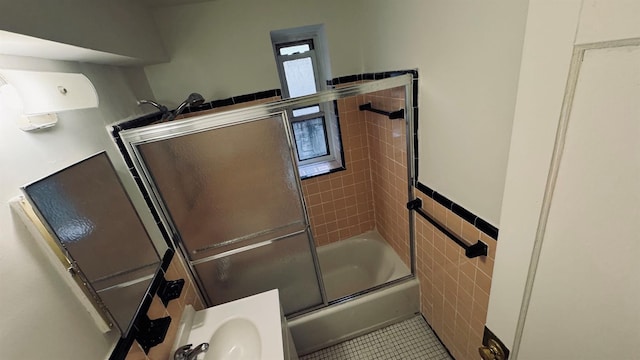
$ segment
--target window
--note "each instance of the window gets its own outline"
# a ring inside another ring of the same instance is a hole
[[[326,132],[326,129],[323,118],[314,118],[293,122],[292,124],[294,136],[296,140],[296,144],[299,161],[303,161],[329,155]]]
[[[326,80],[330,78],[330,69],[322,25],[318,25],[300,28],[272,31],[271,38],[284,98],[291,98],[314,94],[325,89]],[[287,110],[295,143],[299,172],[303,178],[326,173],[343,166],[342,155],[337,119],[334,113],[334,106],[332,102],[313,105],[301,108],[292,108]]]

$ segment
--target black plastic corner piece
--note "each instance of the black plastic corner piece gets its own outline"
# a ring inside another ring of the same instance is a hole
[[[373,108],[370,102],[359,106],[359,110],[362,111],[368,111],[387,116],[390,119],[403,119],[404,117],[404,109],[401,109],[396,111],[390,112]]]
[[[467,258],[472,258],[480,256],[487,256],[488,252],[488,245],[483,242],[479,240],[474,244],[465,248],[465,254]]]
[[[136,334],[135,339],[140,345],[146,354],[148,353],[150,348],[155,346],[163,342],[172,319],[168,316],[152,320],[145,314],[139,318],[136,324]]]
[[[159,288],[156,294],[161,300],[165,307],[167,307],[169,302],[180,297],[183,288],[185,283],[185,279],[181,279],[169,281],[163,278],[163,281],[161,281]]]
[[[416,210],[421,208],[422,204],[422,202],[420,198],[415,198],[415,199],[408,202],[407,205],[407,209],[412,210]]]
[[[394,111],[389,113],[389,119],[403,119],[404,117],[404,109],[399,109],[401,110]]]

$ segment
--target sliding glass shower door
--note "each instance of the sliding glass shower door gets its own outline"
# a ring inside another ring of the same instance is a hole
[[[166,124],[170,131],[151,134],[135,146],[135,151],[177,243],[186,257],[209,304],[215,305],[275,288],[280,290],[281,300],[285,313],[289,314],[322,305],[323,300],[317,265],[298,175],[291,149],[289,131],[282,113],[261,116],[251,119],[218,119],[206,121],[184,128],[170,123]]]

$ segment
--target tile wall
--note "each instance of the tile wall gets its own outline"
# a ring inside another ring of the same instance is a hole
[[[166,309],[158,296],[154,296],[151,306],[146,315],[151,319],[155,319],[168,316],[171,316],[171,323],[165,338],[164,342],[150,349],[147,355],[135,340],[126,357],[126,360],[165,360],[173,358],[171,352],[176,336],[182,313],[186,305],[191,305],[197,310],[205,309],[203,303],[197,294],[196,288],[188,275],[188,272],[177,254],[173,258],[171,263],[165,274],[166,280],[170,280],[185,279],[185,284],[182,292],[180,298],[170,301]]]
[[[303,192],[308,212],[316,246],[324,245],[354,236],[373,229],[375,224],[371,171],[365,114],[358,109],[358,105],[365,101],[361,95],[337,100],[338,112],[346,170],[336,172],[307,179],[302,181]]]
[[[444,344],[457,360],[478,359],[478,347],[481,346],[484,327],[486,320],[490,289],[497,242],[467,221],[416,189],[415,193],[423,202],[423,210],[445,225],[454,233],[472,245],[478,240],[485,242],[490,250],[488,256],[469,259],[464,255],[464,250],[435,228],[418,214],[416,214],[416,231],[417,275],[420,282],[421,302],[421,311]]]
[[[371,101],[373,108],[394,111],[404,107],[404,92],[401,87],[370,94],[341,99],[337,103],[346,170],[303,180],[302,187],[316,244],[320,246],[344,239],[376,228],[408,265],[409,263],[408,214],[406,208],[407,197],[406,132],[403,120],[391,120],[375,113],[359,111],[358,106]],[[419,215],[415,217],[417,275],[420,281],[421,307],[422,313],[456,360],[477,359],[477,349],[481,344],[486,318],[496,245],[497,229],[487,226],[491,237],[479,230],[487,227],[480,219],[471,223],[456,214],[416,188],[415,195],[423,200],[423,209],[448,227],[453,232],[470,243],[474,243],[479,239],[489,245],[489,256],[467,259],[463,249],[447,238]],[[170,304],[166,310],[156,298],[149,313],[151,318],[169,315],[179,320],[185,304],[203,307],[192,288]],[[135,342],[127,359],[167,359],[175,334],[177,321],[173,321],[164,344],[151,349],[147,357]],[[280,95],[236,104],[231,102],[227,105],[188,114],[194,116],[279,100]],[[185,269],[173,263],[169,270],[178,273]]]
[[[338,101],[338,112],[343,144],[346,170],[303,180],[303,190],[316,245],[321,246],[357,235],[375,228],[394,249],[409,267],[410,263],[407,202],[408,198],[406,138],[406,126],[402,119],[391,120],[387,117],[376,113],[358,110],[360,105],[370,102],[373,107],[388,111],[403,109],[405,105],[404,88],[400,87],[373,93],[345,98]]]
[[[408,199],[407,149],[406,142],[406,122],[402,119],[391,119],[387,116],[367,111],[363,113],[365,114],[373,190],[376,228],[381,235],[393,248],[410,269],[409,213],[406,207]],[[365,103],[371,103],[373,108],[390,112],[405,108],[405,92],[403,87],[398,87],[365,95]]]

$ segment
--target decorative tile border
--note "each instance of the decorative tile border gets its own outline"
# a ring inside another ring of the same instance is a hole
[[[108,360],[118,360],[125,359],[139,332],[138,325],[142,317],[146,316],[154,297],[159,289],[161,283],[174,255],[174,251],[168,248],[163,257],[159,267],[136,312],[131,322],[133,325],[126,336],[122,335],[115,347]]]
[[[443,195],[437,192],[425,185],[417,181],[416,188],[434,200],[466,221],[472,224],[481,231],[490,237],[496,240],[498,239],[499,229],[488,223],[488,222],[469,211],[460,205],[452,201]]]
[[[270,90],[263,91],[242,95],[240,95],[224,99],[220,99],[207,102],[197,106],[187,106],[181,115],[202,111],[214,109],[227,106],[274,97],[281,96],[282,93],[280,89],[272,89]],[[161,120],[162,114],[159,112],[155,112],[135,119],[123,122],[113,126],[113,136],[115,137],[120,131],[128,129],[136,128],[152,124]]]
[[[418,72],[415,68],[410,70],[400,70],[383,72],[371,73],[366,73],[343,76],[334,78],[331,80],[327,80],[327,85],[331,86],[333,85],[346,84],[358,81],[369,80],[376,80],[383,79],[391,77],[400,76],[406,74],[411,74],[414,79],[418,79]],[[418,103],[414,100],[414,106]]]
[[[468,222],[490,237],[497,240],[499,229],[495,227],[483,219],[469,211],[460,205],[452,201],[445,196],[437,192],[425,185],[417,181],[419,169],[418,142],[419,114],[418,99],[418,70],[400,70],[374,73],[367,73],[338,77],[327,81],[328,86],[342,85],[358,81],[375,80],[407,74],[413,75],[413,102],[414,138],[414,171],[416,182],[416,188]]]

